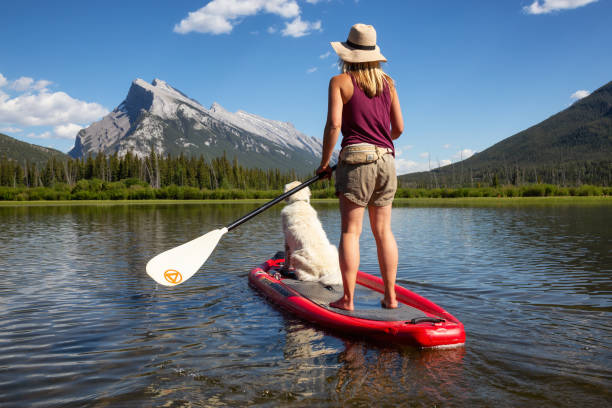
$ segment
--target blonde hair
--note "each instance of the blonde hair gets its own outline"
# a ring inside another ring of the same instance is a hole
[[[357,84],[365,93],[369,97],[378,96],[383,93],[385,81],[390,87],[394,87],[394,81],[381,69],[379,61],[370,62],[352,63],[340,59],[339,63],[343,73],[348,73],[355,78]]]

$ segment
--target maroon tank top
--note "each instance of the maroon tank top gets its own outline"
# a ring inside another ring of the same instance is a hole
[[[341,146],[344,147],[348,145],[360,143],[368,143],[392,149],[394,155],[394,146],[391,138],[390,125],[390,120],[391,98],[389,86],[385,83],[383,91],[380,95],[372,98],[368,97],[363,90],[359,88],[353,76],[349,75],[353,83],[354,91],[350,100],[343,106],[341,131],[343,135]]]

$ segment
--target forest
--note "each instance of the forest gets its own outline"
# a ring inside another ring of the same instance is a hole
[[[230,161],[226,155],[208,160],[203,157],[162,156],[153,152],[148,156],[142,158],[129,153],[120,158],[117,154],[90,156],[83,160],[77,159],[63,160],[52,156],[43,167],[27,162],[22,164],[4,157],[0,158],[0,200],[9,201],[50,200],[115,200],[164,199],[222,199],[273,198],[281,192],[284,185],[294,180],[305,180],[313,175],[271,169],[243,168],[235,158]],[[414,186],[400,185],[396,197],[412,198],[487,197],[574,196],[593,196],[610,195],[612,189],[609,185],[610,164],[594,163],[596,165],[556,170],[516,169],[512,172],[492,173],[483,178],[468,177],[468,173],[444,176],[431,172]],[[313,198],[335,198],[332,179],[313,184]],[[581,177],[584,182],[569,182],[576,176]],[[599,183],[587,183],[594,180],[604,181],[603,186]]]
[[[576,187],[586,184],[601,186],[612,186],[612,160],[584,160],[553,163],[547,164],[536,160],[533,165],[521,165],[483,166],[475,169],[461,162],[426,172],[408,174],[398,177],[401,187],[426,188],[455,188],[491,186],[523,186],[529,184],[551,184],[563,187]]]
[[[0,186],[51,187],[58,183],[64,183],[70,186],[76,185],[79,181],[96,179],[110,183],[128,179],[135,180],[140,184],[145,183],[153,188],[160,188],[172,185],[214,190],[219,189],[258,189],[265,190],[281,188],[285,183],[296,179],[296,172],[282,173],[278,170],[247,169],[238,164],[235,158],[231,163],[225,155],[207,161],[202,155],[198,158],[181,155],[176,157],[159,155],[153,152],[144,159],[130,153],[120,158],[117,154],[109,156],[99,154],[94,157],[90,155],[84,160],[74,159],[62,160],[52,157],[41,167],[29,162],[22,165],[12,160],[0,159]]]
[[[23,165],[5,158],[0,158],[0,200],[23,200],[144,199],[231,199],[272,197],[288,183],[295,180],[304,179],[313,175],[297,175],[295,171],[285,172],[275,169],[243,168],[235,158],[231,161],[224,155],[207,161],[204,157],[162,156],[153,152],[143,159],[130,153],[120,158],[117,154],[107,156],[100,154],[94,157],[90,155],[85,160],[75,159],[62,160],[52,156],[43,167],[27,162]],[[329,189],[330,181],[318,183],[317,189]]]

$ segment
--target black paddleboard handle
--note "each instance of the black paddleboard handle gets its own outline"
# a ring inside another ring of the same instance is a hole
[[[296,187],[286,192],[274,199],[268,202],[262,206],[254,210],[242,217],[236,220],[230,224],[226,227],[228,231],[230,231],[264,211],[300,190],[312,184],[321,179],[324,173],[320,173]],[[331,172],[332,172],[336,169],[337,165],[330,166]]]
[[[445,322],[445,319],[432,317],[417,317],[419,318],[414,318],[409,322],[412,324],[416,324],[428,322],[434,323],[438,323]]]

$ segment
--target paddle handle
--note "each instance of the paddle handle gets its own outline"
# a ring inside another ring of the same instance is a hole
[[[321,179],[323,173],[320,173],[296,187],[284,193],[276,198],[272,200],[260,207],[254,210],[233,222],[226,227],[228,231],[230,231],[264,211],[288,197],[300,190],[312,184]],[[332,172],[336,169],[337,165],[330,166]]]

